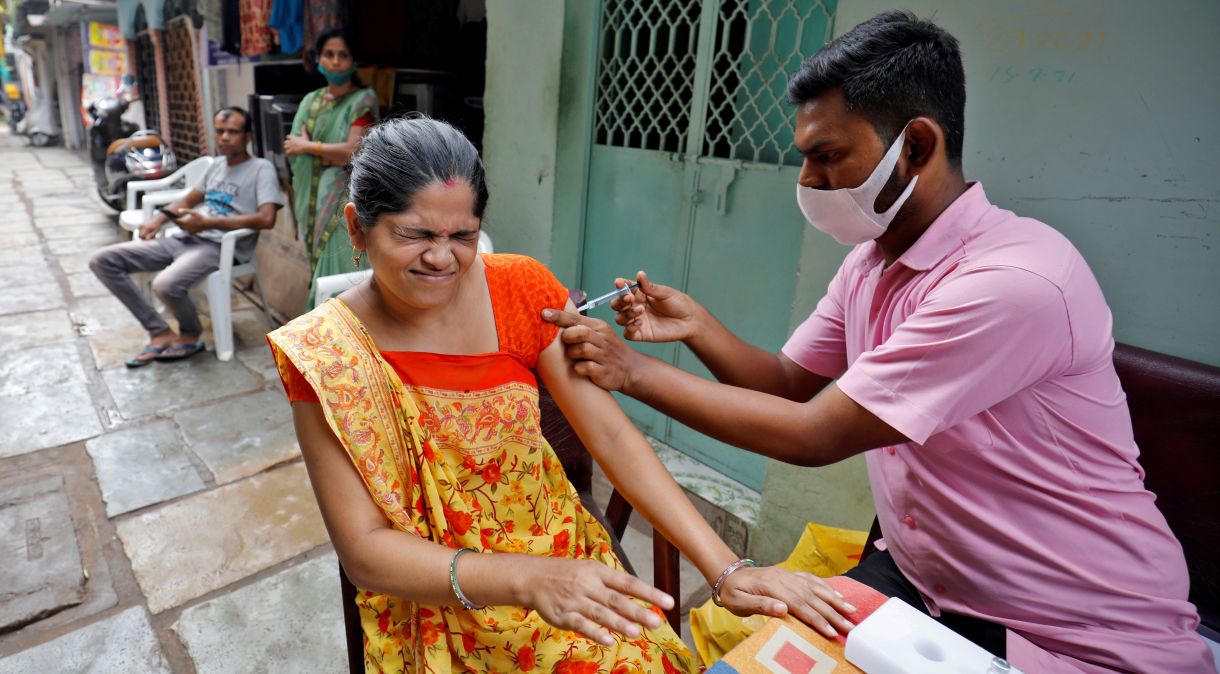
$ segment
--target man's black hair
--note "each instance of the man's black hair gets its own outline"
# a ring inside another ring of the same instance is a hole
[[[250,114],[243,108],[236,106],[228,106],[218,109],[215,116],[219,116],[223,119],[227,118],[230,114],[236,113],[241,115],[243,120],[243,132],[248,134],[252,132],[252,120]]]
[[[825,46],[802,64],[788,82],[787,93],[789,102],[798,106],[834,88],[841,88],[848,109],[868,120],[886,144],[891,142],[911,118],[925,116],[935,120],[944,132],[947,157],[951,165],[960,168],[964,130],[965,78],[958,40],[932,22],[919,19],[909,12],[895,10],[880,14],[860,24]]]

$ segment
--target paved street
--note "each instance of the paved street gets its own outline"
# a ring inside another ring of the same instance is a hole
[[[236,358],[223,364],[209,352],[180,363],[158,363],[133,371],[121,364],[143,344],[143,330],[87,269],[88,258],[97,247],[126,238],[92,193],[90,168],[82,155],[59,148],[31,148],[4,128],[0,137],[0,674],[39,672],[342,672],[346,667],[335,555],[327,539],[293,436],[290,415],[263,338],[266,328],[261,312],[235,294]]]
[[[295,443],[289,411],[263,337],[267,329],[260,311],[238,294],[234,294],[235,359],[221,364],[210,351],[178,363],[156,363],[133,371],[122,364],[142,346],[146,336],[134,319],[96,280],[86,265],[93,250],[126,236],[92,193],[91,172],[83,155],[59,148],[32,148],[0,126],[0,602],[0,674],[86,671],[100,673],[341,672],[346,668],[336,558],[327,538]],[[651,542],[637,516],[623,543],[641,578],[651,582]],[[694,567],[683,559],[683,596],[696,603],[706,599],[707,589]],[[603,477],[597,487],[603,508],[610,492]]]

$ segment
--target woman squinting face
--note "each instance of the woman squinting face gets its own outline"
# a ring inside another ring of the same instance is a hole
[[[382,291],[392,293],[408,304],[421,308],[432,308],[444,305],[452,299],[461,279],[475,262],[481,222],[474,214],[475,194],[469,183],[451,179],[443,182],[435,182],[418,192],[408,210],[395,214],[383,214],[366,233],[367,255]]]

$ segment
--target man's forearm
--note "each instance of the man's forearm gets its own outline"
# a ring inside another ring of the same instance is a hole
[[[820,465],[829,461],[818,456],[811,437],[803,428],[802,420],[808,416],[808,410],[805,405],[768,394],[709,381],[658,360],[640,355],[622,392],[707,435],[732,445],[785,462],[803,465]]]
[[[733,386],[759,391],[792,399],[793,395],[787,375],[777,355],[750,344],[735,335],[704,308],[700,306],[699,329],[694,336],[683,341],[720,382]]]
[[[250,214],[214,217],[209,220],[209,228],[229,231],[248,228],[253,229],[269,229],[274,223],[274,217],[269,221],[263,214],[257,212]]]

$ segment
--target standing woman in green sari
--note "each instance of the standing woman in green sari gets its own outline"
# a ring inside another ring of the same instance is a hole
[[[319,277],[355,271],[363,266],[352,254],[353,249],[343,223],[343,207],[348,201],[348,176],[345,169],[363,136],[378,117],[377,100],[372,88],[362,87],[355,74],[356,70],[350,42],[340,29],[331,29],[321,34],[317,39],[318,71],[327,79],[327,86],[309,93],[300,104],[289,136],[285,140],[285,152],[292,168],[293,212],[309,257],[311,274],[309,308],[313,308],[316,282]]]

